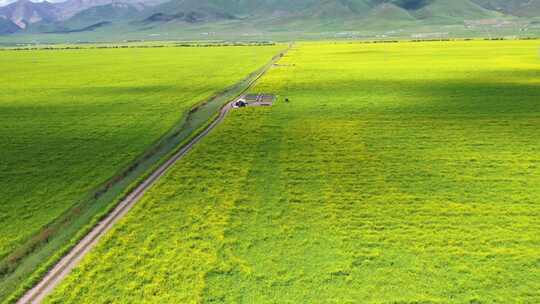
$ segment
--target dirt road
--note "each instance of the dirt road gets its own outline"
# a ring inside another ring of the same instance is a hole
[[[162,165],[134,190],[119,203],[119,205],[88,234],[65,256],[54,266],[38,284],[27,292],[17,303],[41,303],[46,296],[55,288],[96,244],[106,232],[110,230],[118,220],[122,218],[140,199],[150,187],[172,167],[175,163],[189,152],[195,145],[212,131],[216,126],[222,122],[229,112],[233,109],[233,105],[238,99],[228,103],[221,109],[218,117],[204,130]]]
[[[133,207],[155,182],[161,177],[180,159],[184,156],[201,140],[218,125],[221,123],[229,112],[234,109],[233,104],[245,96],[241,95],[221,108],[219,115],[210,125],[177,152],[148,177],[129,194],[102,220],[65,255],[34,287],[26,292],[16,303],[19,304],[41,303],[46,296],[59,284],[82,259],[97,243],[105,233],[109,231],[119,219],[120,219]],[[281,51],[278,55],[274,56],[268,65],[261,72],[251,79],[248,85],[240,94],[244,93],[248,90],[282,57],[292,48],[293,44],[290,44],[287,49]],[[259,106],[261,105],[255,104],[251,106]]]

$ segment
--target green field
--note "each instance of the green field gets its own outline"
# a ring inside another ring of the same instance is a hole
[[[414,303],[540,303],[540,140],[540,64],[537,41],[499,41],[495,42],[443,42],[380,44],[314,43],[298,44],[259,84],[255,91],[275,92],[280,100],[271,108],[249,108],[236,111],[182,161],[122,220],[47,300],[51,303]]]
[[[180,123],[191,107],[241,80],[268,62],[284,46],[266,46],[262,47],[220,47],[198,48],[171,48],[95,49],[40,51],[0,51],[0,80],[2,87],[0,96],[0,261],[38,233],[46,236],[49,232],[43,228],[76,204],[86,199],[94,189],[112,178],[163,136],[169,130]],[[6,291],[0,279],[0,300]]]

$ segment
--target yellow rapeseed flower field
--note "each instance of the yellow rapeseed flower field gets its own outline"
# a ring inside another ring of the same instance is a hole
[[[540,65],[538,41],[466,41],[380,44],[331,42],[297,44],[252,91],[278,94],[278,101],[271,107],[238,109],[186,157],[116,226],[48,299],[48,303],[536,303],[540,302]]]

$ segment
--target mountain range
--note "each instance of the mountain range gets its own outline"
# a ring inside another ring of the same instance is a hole
[[[502,26],[517,23],[520,31],[525,23],[538,24],[540,13],[540,0],[168,0],[68,0],[60,3],[40,2],[32,2],[28,0],[19,0],[0,8],[0,35],[43,34],[66,34],[101,31],[104,35],[109,31],[130,33],[143,32],[162,33],[196,28],[202,32],[225,30],[249,33],[253,31],[276,32],[284,31],[303,32],[333,32],[378,29],[391,29],[413,27],[483,24]]]

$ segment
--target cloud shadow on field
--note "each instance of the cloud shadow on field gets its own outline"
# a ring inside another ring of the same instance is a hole
[[[295,83],[290,86],[288,94],[302,96],[307,99],[317,95],[314,105],[338,106],[349,105],[358,100],[358,110],[364,112],[385,113],[436,114],[440,113],[460,115],[470,115],[529,114],[540,113],[540,84],[528,81],[539,77],[540,70],[524,70],[510,73],[503,71],[496,71],[488,73],[468,73],[467,77],[459,78],[435,79],[381,79],[333,80],[318,79],[301,83]]]

